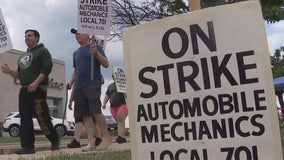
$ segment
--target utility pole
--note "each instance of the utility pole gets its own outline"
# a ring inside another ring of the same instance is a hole
[[[199,9],[201,9],[200,0],[188,0],[189,4],[189,11],[201,10]]]

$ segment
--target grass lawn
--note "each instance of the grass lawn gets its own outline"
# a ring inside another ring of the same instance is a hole
[[[59,155],[42,158],[37,159],[35,160],[131,160],[131,151],[129,150],[127,151],[110,152],[106,153],[94,153],[74,154],[70,154],[60,153]],[[0,143],[19,143],[20,139],[19,137],[1,137],[0,139]],[[36,142],[43,141],[48,141],[46,137],[44,136],[36,136]],[[64,136],[66,137],[62,137],[61,140],[65,140],[69,141],[73,139],[73,137],[71,136]],[[19,160],[34,160],[36,159],[23,158],[24,157],[17,159]]]
[[[66,154],[62,153],[58,155],[54,156],[47,157],[38,159],[36,160],[131,160],[131,154],[130,150],[129,151],[107,152],[109,153],[93,153],[75,154]],[[21,158],[17,160],[31,160],[29,159]]]
[[[0,137],[0,143],[16,143],[20,142],[20,137],[13,137],[7,136],[9,137]],[[34,137],[37,139],[35,139],[36,143],[38,141],[48,141],[48,139],[43,135],[42,136],[38,136]],[[73,139],[73,136],[65,136],[60,138],[62,139],[60,140],[65,140],[69,141]],[[111,136],[115,136],[117,135],[117,131],[115,130],[113,131],[111,131],[109,132]],[[87,135],[85,131],[82,134],[82,138],[86,138],[87,140]],[[128,131],[126,135],[129,135]]]
[[[0,139],[0,143],[19,143],[20,141],[20,137],[1,137]],[[48,141],[46,137],[44,136],[36,136],[35,142],[36,140],[36,142],[39,141]],[[73,138],[74,137],[64,136],[66,137],[62,137],[61,140],[72,140]]]
[[[70,154],[60,153],[59,155],[47,157],[40,159],[36,159],[39,160],[83,160],[127,160],[131,160],[131,151],[129,150],[127,151],[122,151],[103,153],[94,153],[74,154]],[[0,143],[8,143],[19,142],[19,137],[1,137],[0,139]],[[284,141],[284,127],[283,125],[280,129],[281,138],[282,148],[283,156],[284,154],[284,145],[283,147]],[[46,141],[48,140],[44,137],[36,137],[36,141]],[[63,137],[62,140],[69,140],[73,138],[74,137]],[[24,158],[20,158],[17,160],[29,160],[31,159]]]

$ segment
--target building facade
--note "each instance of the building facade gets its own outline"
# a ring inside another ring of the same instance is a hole
[[[49,106],[50,115],[57,118],[63,118],[65,106],[66,95],[66,87],[65,83],[66,81],[65,66],[65,62],[59,60],[53,59],[53,68],[51,74],[49,75],[49,79],[47,95],[47,102]],[[18,101],[19,91],[21,87],[18,80],[9,75],[5,74],[0,71],[0,123],[2,123],[4,118],[10,113],[8,112],[18,111]],[[13,49],[0,55],[3,62],[8,64],[11,69],[13,70],[17,69],[17,62],[20,55],[25,52]]]

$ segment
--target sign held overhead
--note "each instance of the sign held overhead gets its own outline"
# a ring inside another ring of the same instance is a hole
[[[97,35],[107,36],[110,34],[111,18],[111,9],[112,11],[111,4],[111,0],[78,0],[78,22],[77,20],[78,25],[78,29],[79,33],[83,33]]]

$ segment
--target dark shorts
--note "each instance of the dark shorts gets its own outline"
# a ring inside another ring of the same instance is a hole
[[[93,115],[95,113],[102,113],[101,110],[101,102],[100,98],[101,94],[101,84],[94,84],[89,86],[78,90],[75,90],[74,95],[74,100],[75,104],[74,109],[74,117],[77,118]]]
[[[75,117],[74,120],[75,118],[75,123],[83,123],[83,117]],[[92,116],[93,122],[96,123],[94,116]]]

